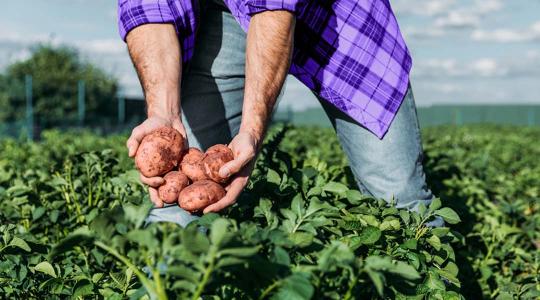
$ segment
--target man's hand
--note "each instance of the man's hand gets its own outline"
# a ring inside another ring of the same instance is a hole
[[[185,129],[179,117],[178,116],[166,117],[151,116],[141,124],[133,129],[131,135],[127,141],[128,154],[130,157],[134,157],[143,138],[155,129],[165,126],[172,127],[178,131],[187,142]],[[142,183],[147,185],[148,187],[150,198],[156,207],[163,207],[163,201],[159,198],[157,188],[165,183],[163,177],[146,177],[139,172],[139,176]]]
[[[225,178],[231,176],[229,175],[234,174],[226,188],[227,193],[226,196],[219,201],[205,208],[203,213],[217,212],[235,203],[238,197],[247,184],[254,167],[255,159],[259,144],[259,140],[251,134],[246,132],[241,132],[230,142],[229,147],[232,151],[235,159],[222,166],[219,172],[220,176]]]
[[[295,18],[292,13],[285,11],[267,11],[254,15],[251,19],[248,32],[246,51],[246,82],[242,115],[242,121],[239,132],[229,145],[233,152],[235,159],[223,166],[220,170],[220,176],[225,177],[234,174],[229,184],[226,188],[227,192],[226,196],[216,203],[207,207],[203,213],[219,211],[235,203],[237,198],[245,187],[254,168],[255,158],[265,134],[267,125],[289,69],[293,43]]]
[[[179,131],[182,136],[186,139],[186,132],[180,118],[180,89],[179,84],[181,77],[181,51],[174,27],[170,24],[146,24],[135,28],[128,34],[126,39],[129,52],[141,83],[147,103],[148,113],[148,119],[134,129],[127,143],[130,158],[134,156],[142,139],[153,130],[165,126],[172,127]],[[164,183],[163,178],[159,177],[148,178],[140,174],[140,180],[149,187],[150,198],[156,207],[163,207],[163,202],[158,196],[157,187]]]

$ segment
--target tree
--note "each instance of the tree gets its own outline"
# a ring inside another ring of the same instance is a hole
[[[30,58],[24,61],[15,63],[8,67],[4,76],[0,76],[0,104],[3,110],[0,114],[0,121],[21,121],[25,116],[25,104],[24,81],[26,75],[31,75],[33,79],[34,118],[36,123],[44,128],[60,125],[75,124],[78,117],[77,97],[79,80],[83,80],[85,84],[85,102],[87,119],[101,123],[106,122],[116,116],[116,106],[114,101],[118,87],[117,80],[97,67],[81,60],[76,50],[67,46],[55,47],[48,45],[39,45],[34,49]]]

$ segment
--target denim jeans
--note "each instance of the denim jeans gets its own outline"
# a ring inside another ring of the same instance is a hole
[[[229,143],[239,130],[242,114],[242,108],[245,73],[245,59],[246,35],[228,11],[220,5],[208,4],[207,11],[203,13],[194,56],[183,76],[181,104],[184,123],[188,134],[189,145],[205,149],[217,143]],[[347,157],[361,192],[396,203],[397,207],[415,210],[420,203],[429,204],[434,196],[427,186],[422,165],[422,154],[421,139],[412,90],[410,88],[386,136],[381,140],[335,107],[322,99],[319,100],[334,128],[341,145]],[[195,219],[176,205],[153,210],[148,217],[149,222],[164,221],[176,222],[183,226]]]

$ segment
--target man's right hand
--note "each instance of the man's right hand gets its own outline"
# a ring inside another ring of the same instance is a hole
[[[134,157],[140,143],[145,136],[155,129],[165,126],[174,127],[186,139],[186,133],[180,117],[180,91],[181,69],[182,63],[180,46],[175,28],[172,24],[145,24],[132,29],[126,37],[129,52],[143,88],[148,110],[148,119],[134,129],[127,143],[130,157]],[[163,207],[163,201],[159,199],[157,189],[165,181],[160,177],[147,178],[141,175],[141,181],[149,187],[150,198],[156,207]]]
[[[138,126],[133,129],[131,135],[127,141],[128,153],[130,157],[134,157],[141,142],[144,137],[155,129],[166,126],[174,128],[180,132],[187,144],[186,132],[179,116],[165,117],[151,116]],[[161,177],[146,177],[140,173],[139,174],[141,182],[147,185],[148,187],[150,198],[156,207],[163,207],[163,202],[159,197],[157,188],[164,183],[164,179]],[[188,145],[182,145],[185,147]]]

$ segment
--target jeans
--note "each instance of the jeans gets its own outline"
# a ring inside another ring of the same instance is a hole
[[[242,115],[242,107],[245,76],[245,59],[246,35],[228,11],[224,7],[210,3],[202,17],[194,56],[183,76],[181,101],[182,115],[187,132],[190,146],[205,149],[217,143],[228,143],[238,132]],[[410,88],[386,136],[381,140],[325,100],[319,99],[336,132],[341,145],[348,159],[359,188],[362,193],[392,201],[400,208],[415,210],[421,202],[428,206],[434,196],[426,183],[422,163],[423,152],[413,93]],[[167,221],[179,223],[182,227],[196,218],[175,205],[163,208],[153,209],[148,218],[149,222]]]

